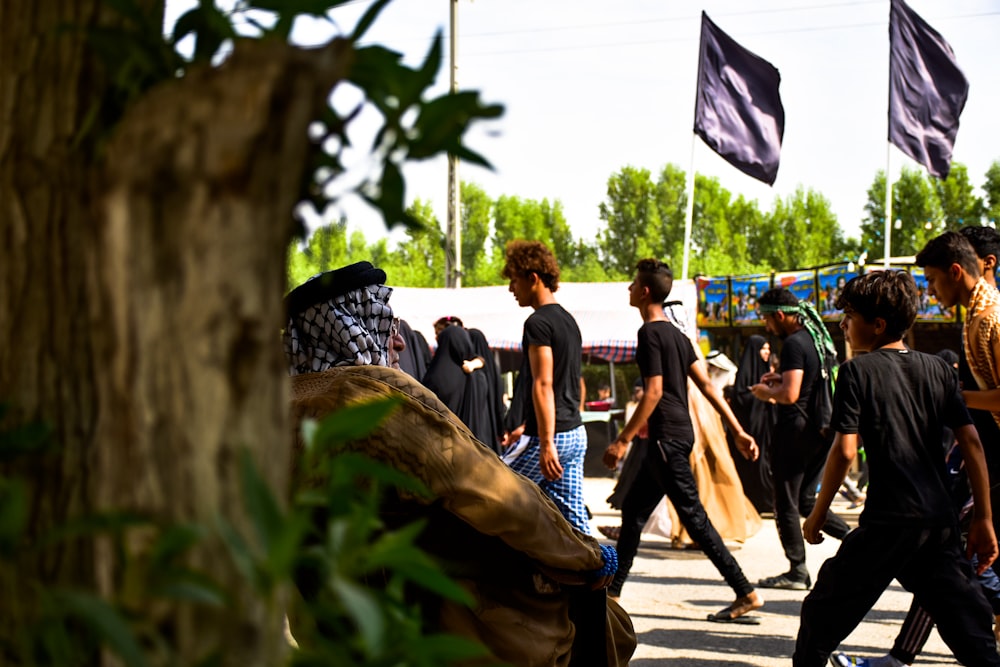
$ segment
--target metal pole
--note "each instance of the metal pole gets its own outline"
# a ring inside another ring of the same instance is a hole
[[[695,183],[695,146],[697,139],[697,135],[692,134],[692,141],[690,165],[687,181],[687,200],[686,204],[683,258],[681,280],[686,280],[688,276],[690,251],[692,231]]]
[[[883,263],[884,269],[888,270],[890,265],[891,249],[892,213],[892,188],[890,172],[891,150],[892,146],[891,142],[887,142],[886,177],[886,192],[885,215],[884,240],[884,258]]]
[[[460,208],[460,187],[458,177],[458,157],[452,154],[448,154],[448,201],[447,220],[446,261],[446,283],[448,287],[461,288],[462,258]],[[450,85],[452,94],[458,92],[457,77],[457,12],[458,0],[450,0]]]

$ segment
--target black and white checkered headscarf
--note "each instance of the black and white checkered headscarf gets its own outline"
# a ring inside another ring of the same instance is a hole
[[[283,337],[284,347],[291,375],[323,371],[336,366],[365,365],[389,366],[388,353],[393,313],[388,301],[393,289],[381,284],[371,284],[355,288],[291,313]],[[309,279],[315,280],[324,274]]]

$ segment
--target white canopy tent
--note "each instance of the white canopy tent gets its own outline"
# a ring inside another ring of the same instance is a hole
[[[493,350],[520,350],[523,323],[531,311],[520,307],[506,286],[465,288],[395,288],[390,302],[396,315],[407,321],[411,328],[420,332],[433,346],[434,336],[433,323],[442,316],[459,317],[466,327],[481,329]],[[582,334],[584,354],[611,362],[628,362],[634,359],[637,329],[643,324],[639,312],[628,303],[628,282],[610,283],[561,283],[555,295],[558,302],[572,314],[577,321]],[[670,299],[680,301],[685,305],[690,322],[695,323],[697,303],[696,287],[693,280],[675,280]]]

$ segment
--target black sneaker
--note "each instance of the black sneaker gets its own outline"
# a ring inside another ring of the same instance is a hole
[[[757,582],[757,586],[764,588],[792,590],[809,590],[811,587],[811,579],[807,576],[805,580],[795,579],[786,573],[775,576],[764,578]]]

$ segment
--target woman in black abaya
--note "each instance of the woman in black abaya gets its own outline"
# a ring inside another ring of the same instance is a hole
[[[749,461],[739,454],[730,435],[729,446],[746,496],[759,512],[773,512],[773,485],[770,466],[770,443],[774,420],[774,406],[755,398],[750,392],[749,387],[758,383],[763,375],[770,371],[770,345],[763,336],[753,335],[746,342],[732,389],[731,409],[744,429],[755,438],[761,453],[756,462]]]
[[[467,374],[462,364],[477,357],[470,334],[461,325],[446,326],[437,336],[438,346],[421,384],[431,390],[465,424],[476,438],[491,450],[496,451],[493,425],[488,407],[488,388],[486,375],[480,369]]]

